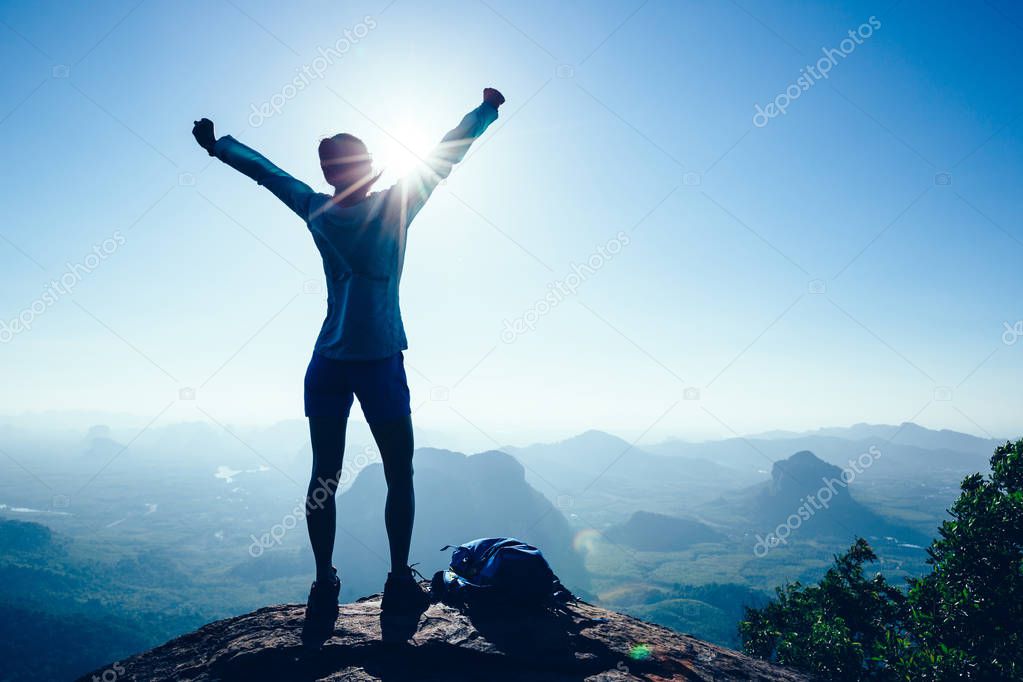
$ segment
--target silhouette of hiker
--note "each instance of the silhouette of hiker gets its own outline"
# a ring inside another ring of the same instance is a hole
[[[323,176],[334,189],[333,196],[317,193],[229,135],[216,139],[212,121],[204,118],[194,123],[193,134],[201,148],[264,186],[306,222],[322,258],[328,291],[327,312],[305,376],[304,401],[310,428],[313,462],[306,503],[307,526],[316,564],[316,576],[310,591],[303,630],[304,643],[319,646],[332,635],[338,612],[340,582],[332,562],[336,525],[335,495],[342,467],[347,420],[356,396],[380,451],[387,487],[385,521],[392,565],[384,587],[382,611],[396,613],[421,612],[430,601],[415,579],[408,558],[414,518],[413,441],[409,394],[402,353],[408,346],[399,310],[399,291],[408,227],[438,184],[465,155],[472,142],[498,117],[497,108],[506,100],[498,90],[486,88],[481,105],[467,114],[427,157],[419,169],[384,191],[369,192],[378,177],[364,142],[346,132],[321,140],[318,151]]]

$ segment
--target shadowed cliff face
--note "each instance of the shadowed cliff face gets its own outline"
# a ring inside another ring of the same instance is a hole
[[[842,504],[849,500],[842,480],[843,470],[816,457],[811,451],[799,451],[787,459],[777,461],[773,464],[770,494],[785,500],[797,500],[802,496],[810,494],[829,482],[839,485],[835,488],[835,500]]]
[[[447,567],[451,551],[439,551],[444,545],[459,544],[476,538],[496,536],[515,537],[542,548],[554,571],[571,590],[585,595],[590,587],[582,557],[572,547],[574,531],[560,510],[525,481],[523,466],[506,453],[491,451],[468,456],[450,451],[422,447],[415,452],[416,516],[410,558],[426,576]],[[350,488],[338,498],[338,533],[334,556],[342,579],[342,599],[348,601],[381,588],[389,570],[387,537],[383,516],[386,485],[381,464],[372,463],[360,470]],[[232,575],[250,583],[297,575],[312,577],[313,561],[305,546],[301,552],[269,552],[244,560],[232,568]]]
[[[771,480],[745,489],[726,494],[706,507],[706,511],[724,511],[734,514],[733,523],[756,533],[768,534],[781,525],[789,526],[798,537],[838,539],[845,543],[859,536],[869,538],[895,538],[902,542],[924,544],[930,540],[927,535],[881,515],[858,501],[854,493],[860,479],[873,465],[869,459],[864,459],[843,469],[820,459],[813,452],[801,451],[773,463]]]
[[[416,476],[416,518],[411,557],[427,575],[446,567],[451,551],[438,551],[444,545],[461,543],[480,537],[515,537],[540,547],[556,573],[571,590],[585,592],[589,586],[581,557],[571,548],[574,532],[561,512],[526,482],[522,465],[505,453],[493,451],[467,456],[453,452],[426,448],[417,450],[414,461]],[[382,467],[376,463],[361,471],[352,488],[339,499],[339,566],[347,593],[356,596],[373,592],[382,585],[388,552],[383,513],[386,490]],[[361,555],[365,561],[353,563]]]
[[[755,500],[755,508],[761,518],[780,523],[793,514],[807,516],[806,522],[800,525],[799,531],[811,536],[829,536],[850,538],[859,535],[870,537],[897,537],[909,542],[926,542],[926,537],[915,531],[881,517],[856,500],[850,488],[856,484],[857,470],[852,468],[843,469],[823,461],[808,451],[800,451],[784,460],[775,461],[772,470],[772,480],[762,488]]]
[[[504,618],[486,620],[468,616],[444,605],[432,605],[422,616],[416,634],[409,643],[382,643],[379,616],[379,594],[344,606],[333,637],[317,654],[303,655],[299,640],[303,610],[301,605],[279,605],[211,624],[150,651],[107,666],[80,678],[80,682],[98,679],[220,681],[283,680],[445,680],[542,680],[546,681],[621,680],[736,680],[792,682],[809,679],[802,675],[639,620],[582,603],[573,607],[575,617],[557,620]]]

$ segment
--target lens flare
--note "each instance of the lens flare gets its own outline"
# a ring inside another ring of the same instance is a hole
[[[587,528],[578,531],[574,536],[572,544],[573,548],[576,552],[588,554],[592,553],[596,548],[599,538],[599,534],[597,530],[591,528]]]
[[[634,660],[644,660],[650,657],[652,653],[652,648],[649,644],[641,643],[631,647],[628,656]]]

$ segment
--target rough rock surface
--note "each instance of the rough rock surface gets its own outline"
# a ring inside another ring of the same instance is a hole
[[[413,680],[436,681],[467,680],[596,681],[729,680],[784,681],[808,680],[804,675],[639,620],[581,602],[572,608],[578,617],[561,619],[504,617],[499,620],[470,616],[445,605],[433,605],[420,617],[415,634],[405,643],[405,633],[391,634],[394,624],[383,623],[387,641],[383,641],[378,594],[343,606],[334,635],[318,653],[303,653],[299,638],[304,607],[300,605],[270,606],[242,616],[215,622],[156,648],[83,676],[81,682],[97,679],[206,681],[297,680]]]

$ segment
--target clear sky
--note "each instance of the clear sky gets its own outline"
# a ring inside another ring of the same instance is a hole
[[[315,146],[323,135],[346,130],[363,138],[392,179],[405,161],[402,144],[424,152],[494,85],[508,97],[500,118],[420,214],[410,236],[402,293],[415,421],[425,427],[505,443],[602,428],[631,438],[704,437],[854,423],[911,421],[999,437],[1019,436],[1023,358],[1021,183],[1023,177],[1022,10],[1013,2],[844,2],[513,1],[292,3],[239,1],[149,2],[0,3],[0,151],[4,164],[0,226],[0,414],[85,409],[129,413],[142,419],[263,423],[301,417],[301,380],[325,308],[318,255],[305,227],[270,194],[200,151],[190,136],[191,122],[203,116],[322,191]]]

